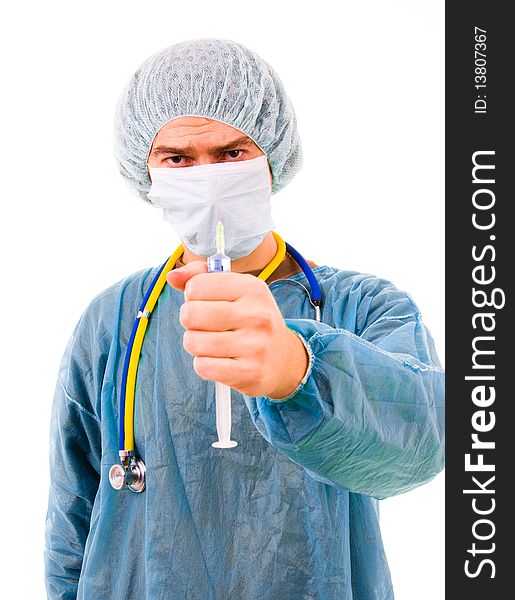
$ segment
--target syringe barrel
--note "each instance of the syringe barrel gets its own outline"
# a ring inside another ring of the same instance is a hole
[[[208,264],[208,272],[231,272],[231,261],[229,257],[223,254],[216,253],[208,258],[207,262]]]

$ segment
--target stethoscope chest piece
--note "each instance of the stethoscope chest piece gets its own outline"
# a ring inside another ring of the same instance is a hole
[[[112,465],[109,471],[109,480],[112,487],[116,490],[120,490],[126,486],[132,491],[138,493],[144,491],[146,479],[146,468],[144,462],[134,456],[129,456],[122,460],[122,464],[116,464]]]

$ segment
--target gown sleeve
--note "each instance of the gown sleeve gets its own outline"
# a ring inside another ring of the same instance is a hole
[[[52,407],[50,423],[50,486],[46,519],[44,561],[47,596],[49,600],[75,600],[76,596],[93,504],[99,486],[101,453],[100,420],[94,408],[102,367],[95,357],[98,353],[91,349],[94,332],[85,313],[77,324],[64,353],[58,375]]]
[[[389,282],[374,279],[372,283],[360,285],[360,299],[352,311],[336,298],[333,312],[341,309],[343,323],[349,323],[349,312],[353,312],[354,333],[343,327],[334,327],[309,319],[285,319],[286,325],[302,337],[310,356],[308,371],[302,382],[292,394],[280,400],[264,397],[244,397],[254,424],[266,440],[303,468],[315,479],[347,490],[381,499],[405,492],[429,481],[444,467],[444,372],[439,363],[431,336],[423,323],[418,309],[408,294],[398,290]]]

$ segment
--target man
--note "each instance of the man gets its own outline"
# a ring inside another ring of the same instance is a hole
[[[149,319],[137,372],[134,415],[135,448],[146,466],[145,489],[137,494],[109,479],[110,468],[118,462],[118,424],[125,352],[130,342],[134,317],[159,268],[137,272],[99,294],[84,312],[64,354],[54,400],[51,427],[51,477],[45,557],[47,590],[49,599],[125,600],[212,599],[284,600],[317,599],[390,600],[393,593],[378,524],[377,499],[399,494],[431,480],[443,467],[443,374],[430,336],[411,297],[383,279],[308,262],[322,290],[321,320],[312,306],[308,279],[289,252],[265,282],[258,277],[280,248],[269,216],[269,196],[283,188],[301,166],[301,150],[293,108],[274,70],[252,51],[230,40],[204,39],[174,45],[149,58],[132,77],[122,95],[116,113],[116,155],[122,175],[141,197],[158,205],[181,236],[184,251],[165,278],[167,282]],[[215,381],[231,386],[233,436],[239,444],[231,449],[215,449]],[[207,273],[206,259],[213,251],[217,218],[225,224],[227,254],[232,258],[231,273]]]

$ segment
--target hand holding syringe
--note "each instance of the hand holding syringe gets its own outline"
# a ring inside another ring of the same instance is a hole
[[[215,381],[216,407],[216,426],[219,440],[215,442],[211,446],[218,448],[231,448],[237,446],[237,442],[230,439],[231,433],[231,388],[224,384]],[[216,242],[217,252],[208,258],[208,272],[230,272],[231,268],[231,260],[224,252],[224,248],[225,244],[223,226],[220,220],[217,225],[216,238]]]
[[[167,275],[167,281],[173,288],[184,292],[184,304],[181,308],[179,319],[186,331],[183,338],[183,348],[194,357],[193,367],[201,378],[214,382],[222,382],[246,396],[282,399],[298,388],[309,369],[309,356],[305,345],[298,334],[289,328],[265,280],[242,273],[229,272],[230,262],[224,251],[223,228],[219,224],[218,251],[206,260],[191,260],[182,267],[170,271]],[[220,447],[233,447],[230,437],[231,422],[230,413],[230,387],[216,385],[217,427]],[[214,277],[213,270],[221,273]]]

